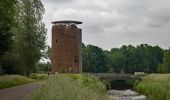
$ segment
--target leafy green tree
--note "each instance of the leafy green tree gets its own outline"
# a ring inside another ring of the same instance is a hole
[[[35,71],[35,72],[42,73],[42,72],[45,73],[49,71],[49,66],[51,66],[51,64],[49,62],[45,63],[39,62],[36,64]]]
[[[131,45],[124,45],[120,48],[112,48],[111,51],[105,50],[105,51],[98,47],[90,45],[87,46],[83,45],[83,70],[87,72],[105,72],[126,73],[143,72],[152,73],[156,73],[157,71],[157,67],[159,63],[162,63],[164,50],[158,46],[151,46],[147,44],[142,44],[135,47]]]
[[[46,38],[46,30],[45,25],[42,21],[42,16],[44,13],[44,8],[42,4],[41,0],[18,0],[18,4],[17,8],[18,12],[16,19],[18,23],[17,23],[18,25],[16,29],[15,30],[17,34],[15,36],[18,59],[20,68],[23,69],[24,75],[25,73],[28,77],[35,67],[34,67],[36,63],[40,60],[44,53],[43,52],[46,46],[45,42]]]
[[[15,25],[15,20],[14,18],[15,14],[15,10],[16,0],[0,0],[0,74],[8,73],[10,73],[8,74],[13,73],[14,69],[13,66],[11,69],[9,66],[13,65],[14,60],[10,53],[11,49],[12,49],[13,41],[13,37],[15,34],[12,29]]]
[[[15,12],[14,10],[16,2],[15,0],[0,0],[0,60],[5,53],[7,51],[11,49],[12,41],[13,41],[12,36],[15,34],[12,32],[12,28],[14,25],[14,18]]]
[[[126,56],[121,53],[123,52],[112,52],[111,55],[110,54],[112,60],[111,65],[109,68],[110,68],[110,72],[121,73],[121,72],[125,72],[125,66],[126,68],[125,64]]]
[[[163,63],[158,65],[158,72],[163,73],[169,73],[170,71],[170,50],[166,51],[164,54]]]
[[[134,46],[130,45],[126,46],[127,45],[123,45],[120,49],[120,50],[125,57],[124,64],[125,62],[125,72],[128,73],[133,73],[136,67],[136,61],[137,63],[136,56],[136,48]]]
[[[49,46],[47,46],[47,50],[45,52],[45,58],[51,62],[51,58],[52,54],[51,47]]]
[[[83,71],[86,72],[95,72],[93,73],[106,72],[107,70],[107,69],[105,65],[105,57],[104,53],[102,49],[96,46],[91,45],[87,45],[87,47],[83,49]]]

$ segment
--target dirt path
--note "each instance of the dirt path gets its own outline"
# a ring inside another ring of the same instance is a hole
[[[38,88],[41,86],[41,83],[39,82],[35,83],[34,83],[23,85],[17,86],[5,89],[0,90],[0,100],[28,100],[29,97],[31,93],[32,93]]]

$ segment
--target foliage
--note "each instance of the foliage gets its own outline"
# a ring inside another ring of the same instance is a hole
[[[51,55],[52,51],[51,48],[48,44],[47,49],[45,53],[45,58],[49,60],[50,61],[51,61],[52,53]]]
[[[11,59],[7,59],[6,54],[12,49],[13,41],[13,37],[15,34],[12,30],[12,29],[15,25],[15,21],[14,18],[15,14],[15,10],[14,10],[15,8],[16,0],[0,0],[0,74],[4,74],[6,71],[5,69],[4,71],[4,66],[5,68],[9,65],[11,65],[11,62],[7,63],[7,60],[8,61],[12,61]],[[6,62],[4,62],[5,60]],[[6,64],[8,65],[5,65]]]
[[[169,73],[170,71],[170,50],[166,51],[164,54],[163,63],[161,64],[159,64],[158,68],[158,72],[163,73]]]
[[[2,67],[1,68],[3,72],[1,73],[4,74],[15,74],[20,73],[18,71],[19,69],[15,66],[17,66],[17,62],[15,58],[15,55],[14,54],[10,52],[6,52],[5,55],[4,54],[1,60],[2,61],[1,65]]]
[[[0,89],[2,89],[10,87],[19,85],[29,83],[36,81],[34,80],[23,76],[15,75],[6,75],[4,76],[0,76]]]
[[[35,72],[39,72],[46,73],[49,71],[50,71],[51,64],[49,62],[45,63],[38,62],[37,64],[36,62],[35,68]]]
[[[147,94],[148,100],[169,100],[170,96],[170,74],[152,74],[147,76],[142,80],[142,81],[137,84],[136,89],[138,91],[141,93],[145,94],[146,96]]]
[[[83,53],[83,71],[86,72],[92,72],[97,73],[102,72],[106,72],[107,69],[105,65],[106,64],[105,60],[105,56],[103,50],[100,48],[96,46],[90,45],[85,46],[84,44]]]
[[[107,100],[107,98],[105,94],[101,91],[97,91],[90,86],[90,87],[88,86],[91,84],[93,84],[94,83],[92,81],[89,82],[89,80],[88,83],[89,85],[86,84],[86,86],[84,82],[87,82],[86,77],[84,80],[83,76],[75,75],[69,76],[65,74],[65,75],[58,74],[54,76],[53,76],[47,80],[39,90],[33,95],[32,100]],[[81,78],[74,79],[70,77],[79,77]]]
[[[124,53],[117,51],[113,52],[109,55],[109,56],[111,60],[109,63],[110,63],[109,72],[114,72],[118,73],[126,71],[125,70],[125,66],[126,68],[125,63],[126,58],[125,55],[122,54]]]
[[[145,72],[148,73],[155,73],[157,72],[157,68],[159,63],[162,63],[164,50],[157,46],[151,46],[146,44],[142,44],[136,47],[129,45],[128,46],[124,45],[122,47],[118,48],[112,48],[111,51],[105,51],[98,47],[91,45],[87,45],[86,47],[83,43],[83,71],[86,72],[105,72],[124,73]]]
[[[103,93],[106,89],[106,86],[100,81],[97,79],[96,78],[96,77],[91,76],[84,74],[85,75],[75,74],[70,74],[69,76],[75,80],[80,79],[83,83],[84,86],[94,89],[96,91],[101,91],[99,92],[103,91]]]
[[[18,67],[19,65],[21,70],[22,68],[25,75],[26,74],[28,77],[30,74],[34,69],[35,63],[36,63],[40,60],[43,55],[43,50],[44,50],[46,46],[45,42],[46,38],[46,31],[44,23],[42,21],[42,16],[44,13],[44,9],[41,0],[18,0],[17,7],[17,12],[16,16],[17,26],[15,29],[16,34],[15,37],[15,46],[17,54],[16,53],[19,62]]]
[[[14,12],[15,14],[14,8],[16,1],[17,0],[0,0],[0,60],[1,58],[4,54],[4,53],[10,49],[11,49],[12,41],[13,41],[12,36],[15,34],[12,32],[12,28],[14,25]],[[1,60],[0,62],[1,64]]]

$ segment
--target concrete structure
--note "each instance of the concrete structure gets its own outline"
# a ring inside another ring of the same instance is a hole
[[[141,80],[142,78],[141,77],[143,76],[136,76],[132,74],[126,74],[116,73],[118,74],[114,73],[96,73],[92,74],[94,73],[89,73],[89,75],[94,76],[101,80]]]
[[[81,49],[82,41],[82,30],[75,25],[78,24],[82,24],[82,22],[74,21],[56,21],[51,23],[53,24],[52,28],[52,64],[51,73],[59,72],[74,73],[81,73],[82,71],[82,53]]]

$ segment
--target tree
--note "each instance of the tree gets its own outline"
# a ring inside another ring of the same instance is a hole
[[[131,45],[124,45],[120,48],[112,48],[111,51],[106,50],[102,50],[102,49],[96,46],[88,45],[87,46],[83,45],[83,71],[90,72],[111,72],[122,73],[120,72],[129,73],[139,72],[156,73],[157,71],[157,67],[159,63],[162,63],[164,50],[158,46],[151,46],[147,44],[142,44],[135,47]]]
[[[16,43],[17,52],[19,63],[20,68],[23,69],[24,75],[25,73],[28,77],[34,68],[35,64],[40,60],[43,55],[43,52],[46,46],[45,42],[46,38],[46,30],[45,25],[42,21],[42,16],[44,13],[44,9],[41,0],[18,0],[18,4],[17,8],[18,12],[16,19],[18,23],[18,25],[16,29],[15,30],[17,34],[15,37]]]
[[[163,73],[169,73],[170,71],[170,50],[166,51],[164,54],[163,63],[158,65],[158,72]]]
[[[48,44],[47,49],[45,53],[45,58],[51,62],[52,52],[51,48]]]
[[[15,34],[11,31],[12,29],[12,28],[14,25],[14,16],[15,12],[14,9],[16,1],[14,0],[0,0],[0,60],[5,53],[7,51],[11,49],[12,41],[13,41],[12,36]]]
[[[121,72],[125,72],[125,66],[126,68],[125,64],[126,56],[122,54],[123,53],[119,51],[117,52],[113,52],[113,50],[110,56],[112,61],[110,62],[111,64],[112,65],[108,68],[110,68],[110,72],[121,73]]]
[[[83,47],[83,71],[86,72],[95,72],[93,73],[106,72],[107,70],[107,69],[105,65],[105,57],[104,53],[102,49],[96,46],[91,45],[87,45],[84,49]]]
[[[7,70],[3,69],[8,67],[9,68],[8,66],[12,65],[13,59],[14,58],[10,59],[12,57],[8,57],[9,53],[11,50],[13,44],[13,40],[14,32],[12,30],[15,25],[15,21],[14,18],[15,14],[15,10],[16,0],[0,0],[0,74],[4,74]],[[12,68],[7,72],[12,72],[10,71],[14,68]]]

